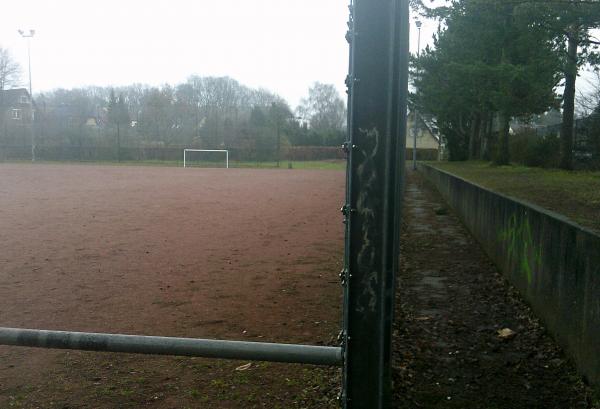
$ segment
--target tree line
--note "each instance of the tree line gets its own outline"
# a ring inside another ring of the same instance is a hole
[[[284,146],[338,146],[344,141],[346,112],[346,105],[333,85],[316,82],[312,85],[298,107],[293,110],[283,97],[267,90],[250,88],[229,77],[204,77],[193,74],[185,82],[174,85],[151,86],[140,84],[118,87],[101,87],[93,86],[74,89],[59,89],[35,95],[37,145],[90,146],[136,146],[157,147],[184,146],[208,149],[229,148],[256,152],[267,158],[272,158]],[[0,89],[8,89],[19,85],[18,67],[5,49],[0,49]],[[5,125],[0,134],[0,144],[14,144],[24,139],[19,132],[11,132]],[[11,69],[4,74],[2,67]]]
[[[486,159],[502,165],[510,163],[511,121],[517,118],[524,123],[549,110],[562,108],[562,127],[560,131],[560,157],[557,164],[564,169],[573,169],[573,141],[575,109],[575,86],[578,72],[585,66],[597,66],[599,59],[598,47],[600,43],[593,35],[592,29],[600,27],[600,0],[453,0],[440,7],[433,7],[421,0],[414,0],[413,5],[422,15],[440,21],[433,47],[427,47],[421,55],[412,59],[411,70],[416,91],[411,95],[411,103],[434,118],[444,138],[451,160]]]
[[[263,150],[273,150],[277,137],[291,145],[336,145],[343,140],[345,111],[344,103],[332,85],[316,83],[309,89],[309,94],[295,112],[282,97],[266,90],[249,88],[228,77],[208,77],[192,76],[184,83],[173,86],[167,84],[160,87],[154,87],[137,84],[118,88],[92,87],[70,90],[61,90],[40,94],[36,99],[41,125],[45,133],[44,137],[52,142],[77,143],[79,138],[84,138],[88,121],[92,118],[100,122],[99,127],[105,130],[99,137],[106,138],[113,135],[127,143],[135,142],[158,146],[187,145],[202,148],[232,147]],[[72,118],[65,124],[64,117]]]

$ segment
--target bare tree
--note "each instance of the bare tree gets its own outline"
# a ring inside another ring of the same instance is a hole
[[[310,87],[308,98],[303,98],[298,109],[300,115],[310,122],[310,126],[315,129],[334,129],[339,130],[343,129],[345,121],[345,106],[334,85],[328,84],[324,84],[316,82]]]
[[[296,111],[298,115],[308,122],[311,130],[321,135],[323,139],[323,144],[327,145],[340,143],[343,139],[346,119],[346,109],[345,104],[336,89],[334,85],[315,82],[310,88],[308,92],[308,98],[303,98],[299,106]]]
[[[594,71],[594,77],[586,81],[590,87],[586,92],[579,92],[576,102],[576,109],[578,116],[585,117],[591,114],[600,104],[600,71]]]
[[[14,61],[10,53],[7,49],[0,47],[0,90],[4,90],[15,86],[20,85],[20,81],[21,69],[20,65]]]

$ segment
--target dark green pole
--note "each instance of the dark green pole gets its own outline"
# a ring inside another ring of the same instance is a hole
[[[351,46],[350,73],[347,80],[349,95],[349,135],[345,147],[349,154],[346,202],[342,209],[346,225],[346,248],[345,267],[341,275],[345,286],[344,328],[342,336],[345,359],[342,399],[344,408],[382,409],[391,407],[391,341],[395,288],[395,276],[398,266],[400,212],[406,136],[406,111],[408,64],[408,0],[353,0],[348,36]]]

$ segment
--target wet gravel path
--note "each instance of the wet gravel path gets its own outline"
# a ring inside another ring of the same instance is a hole
[[[437,408],[542,409],[597,408],[597,397],[576,373],[572,365],[517,293],[503,278],[452,212],[447,208],[438,194],[418,175],[409,170],[402,235],[401,266],[397,295],[397,319],[394,331],[394,351],[393,372],[395,408]],[[499,332],[504,329],[511,329],[502,337]]]

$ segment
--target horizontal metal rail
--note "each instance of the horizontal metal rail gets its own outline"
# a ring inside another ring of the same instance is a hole
[[[235,341],[149,336],[57,331],[9,328],[0,328],[0,345],[5,345],[44,348],[146,354],[183,356],[243,360],[311,364],[317,365],[338,366],[342,365],[342,352],[340,347],[312,346],[304,345]]]

